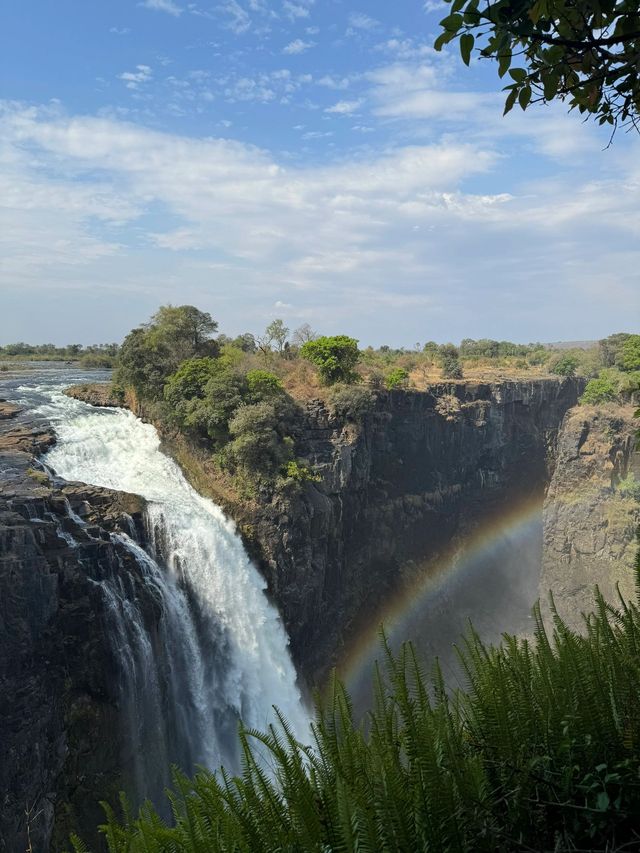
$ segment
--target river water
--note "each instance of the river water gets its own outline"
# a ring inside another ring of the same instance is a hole
[[[263,729],[274,720],[273,706],[278,706],[300,738],[308,741],[309,719],[297,686],[285,631],[276,610],[266,597],[264,580],[249,559],[234,525],[213,502],[201,496],[188,484],[177,465],[161,451],[157,431],[123,409],[98,409],[67,397],[61,391],[71,383],[106,379],[109,375],[73,369],[40,368],[32,372],[12,375],[0,382],[0,396],[20,404],[55,428],[58,441],[42,461],[63,479],[135,493],[147,499],[145,549],[124,532],[112,534],[134,559],[149,601],[158,604],[162,616],[152,636],[145,627],[144,608],[124,567],[121,576],[101,581],[110,638],[120,663],[120,715],[127,729],[130,769],[137,798],[156,797],[168,780],[169,767],[173,763],[190,773],[199,765],[214,769],[221,764],[238,771],[237,728],[240,718],[247,727]]]

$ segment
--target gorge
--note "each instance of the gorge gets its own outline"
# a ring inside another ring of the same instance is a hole
[[[629,413],[599,431],[598,413],[582,412],[585,433],[605,435],[609,442],[585,442],[583,425],[571,450],[581,379],[543,379],[486,384],[452,383],[431,386],[427,392],[379,391],[374,407],[359,422],[332,414],[319,400],[308,404],[294,427],[299,456],[318,472],[320,479],[241,506],[225,500],[198,449],[165,432],[162,448],[178,460],[201,494],[188,485],[174,462],[159,451],[157,433],[128,412],[94,409],[60,394],[61,387],[83,377],[69,374],[28,388],[9,384],[2,393],[24,408],[1,421],[0,624],[5,655],[0,671],[7,760],[0,767],[3,801],[0,850],[24,849],[27,809],[33,808],[32,835],[41,849],[62,850],[69,830],[80,829],[86,838],[99,820],[98,799],[112,799],[121,787],[158,799],[171,760],[189,772],[196,764],[233,766],[236,720],[263,729],[275,703],[301,733],[307,722],[298,689],[323,682],[331,665],[339,664],[355,683],[368,668],[380,620],[398,620],[398,639],[416,635],[425,654],[441,653],[455,641],[469,614],[489,639],[503,630],[526,631],[526,614],[537,595],[544,547],[560,538],[560,524],[549,501],[582,450],[603,475],[598,499],[606,505],[617,481],[637,464]],[[629,501],[624,508],[629,520],[599,546],[598,556],[631,543],[638,510]],[[247,557],[234,526],[203,494],[213,497],[234,520],[261,577]],[[563,525],[580,523],[581,501],[573,501],[574,517]],[[516,559],[525,543],[531,558]]]

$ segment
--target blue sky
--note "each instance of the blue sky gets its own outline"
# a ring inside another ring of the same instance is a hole
[[[401,345],[484,336],[525,340],[589,339],[638,326],[640,250],[638,138],[620,132],[609,149],[607,134],[554,104],[502,118],[501,84],[491,64],[475,61],[466,69],[454,49],[436,55],[431,46],[446,7],[435,0],[397,3],[326,0],[222,0],[218,3],[173,0],[20,2],[9,0],[2,11],[0,185],[1,308],[0,344],[15,340],[92,342],[117,340],[163,303],[191,303],[211,312],[225,332],[259,331],[276,316],[293,328],[307,321],[321,333],[352,333],[364,343]]]

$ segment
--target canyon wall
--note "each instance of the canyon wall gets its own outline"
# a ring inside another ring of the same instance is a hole
[[[638,547],[636,533],[640,525],[640,454],[636,436],[640,423],[633,417],[636,406],[609,405],[599,407],[581,406],[568,413],[561,428],[554,474],[546,496],[544,510],[544,554],[540,585],[540,594],[544,614],[549,614],[548,592],[552,589],[558,612],[572,628],[579,629],[585,624],[581,613],[591,611],[593,603],[593,588],[596,583],[607,601],[618,601],[616,584],[625,598],[633,597],[635,589],[634,562]]]
[[[269,583],[270,592],[278,604],[290,636],[293,656],[301,672],[312,682],[321,680],[342,654],[363,621],[375,620],[385,601],[476,527],[521,501],[542,500],[553,466],[558,429],[566,412],[575,405],[583,386],[582,380],[557,379],[479,385],[466,383],[432,386],[427,393],[397,391],[378,393],[375,407],[356,424],[332,416],[320,402],[309,403],[297,427],[296,454],[319,473],[322,481],[283,491],[249,511],[231,507]]]
[[[16,408],[0,401],[0,745],[0,852],[17,853],[27,850],[29,840],[34,851],[67,849],[70,830],[80,831],[91,844],[95,839],[95,828],[103,816],[98,800],[113,797],[126,785],[126,764],[118,707],[118,663],[110,637],[104,599],[98,583],[106,577],[127,576],[135,586],[138,568],[128,551],[110,540],[109,531],[141,526],[142,501],[138,497],[80,484],[52,482],[34,460],[56,440],[51,430],[28,423]],[[149,613],[151,623],[159,614]]]

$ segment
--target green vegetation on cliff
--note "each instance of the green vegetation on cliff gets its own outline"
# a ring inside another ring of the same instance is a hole
[[[638,816],[640,812],[640,662],[640,610],[637,602],[611,607],[597,593],[594,614],[586,620],[584,636],[574,633],[556,617],[552,636],[545,629],[537,609],[535,637],[530,641],[507,636],[499,648],[486,647],[471,633],[460,652],[468,689],[450,694],[437,668],[429,685],[409,644],[395,658],[386,650],[384,674],[377,672],[374,708],[362,724],[356,722],[346,689],[335,679],[327,699],[319,703],[307,746],[295,741],[284,718],[267,732],[239,730],[244,759],[241,776],[200,772],[192,781],[177,773],[171,800],[176,825],[168,826],[148,803],[135,818],[125,806],[120,816],[107,807],[107,823],[102,829],[111,853],[185,853],[285,851],[436,851],[631,850],[639,847]],[[86,849],[76,840],[76,852]]]
[[[640,390],[640,335],[617,334],[600,342],[600,350],[602,369],[589,381],[581,398],[581,403],[595,405],[610,402],[629,400]]]

